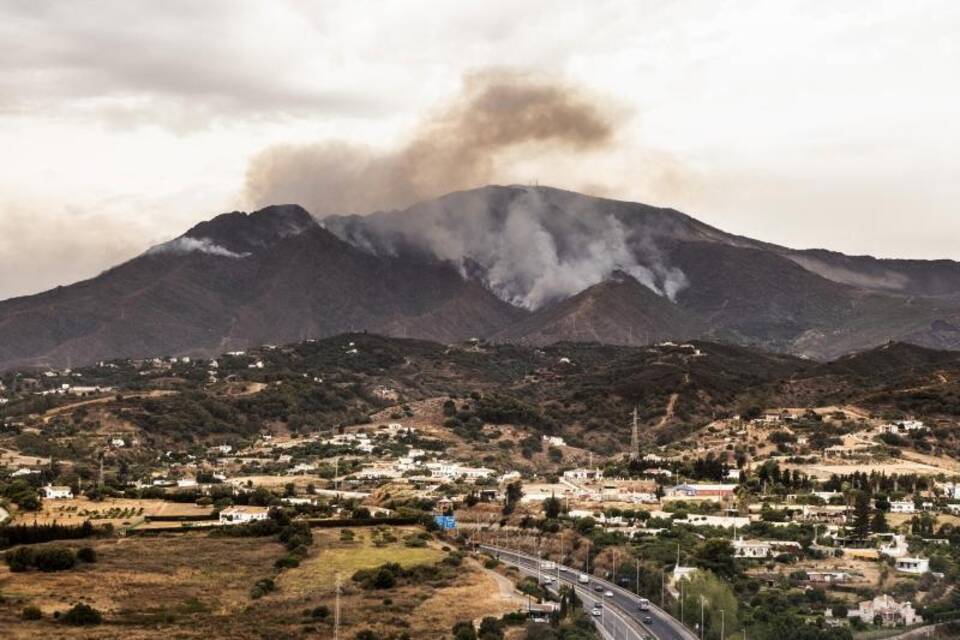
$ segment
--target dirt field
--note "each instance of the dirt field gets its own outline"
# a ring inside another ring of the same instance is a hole
[[[115,527],[124,527],[137,526],[144,522],[146,516],[155,515],[178,516],[201,516],[211,513],[210,507],[200,507],[192,503],[174,503],[158,500],[116,499],[110,498],[95,502],[82,497],[68,500],[44,500],[40,512],[24,512],[17,515],[15,522],[29,524],[47,524],[55,522],[68,525],[78,525],[89,519],[93,525],[111,524]]]

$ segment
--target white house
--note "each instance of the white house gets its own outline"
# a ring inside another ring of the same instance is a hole
[[[603,475],[602,471],[598,469],[591,469],[580,468],[564,471],[563,478],[567,480],[583,480],[602,479]]]
[[[922,618],[916,614],[911,603],[907,601],[899,603],[889,595],[884,594],[876,597],[872,600],[861,601],[857,609],[853,609],[848,612],[848,617],[856,617],[867,624],[873,624],[876,618],[880,617],[882,625],[887,627],[898,626],[908,626],[922,622]]]
[[[689,483],[676,486],[670,490],[670,495],[674,497],[721,497],[733,495],[733,494],[738,485],[734,484],[692,484]]]
[[[48,484],[43,487],[43,491],[45,499],[69,499],[73,497],[72,489],[68,486],[56,486]]]
[[[904,573],[917,574],[924,574],[930,572],[929,563],[929,559],[917,557],[905,557],[895,559],[895,566],[896,570]]]
[[[255,521],[266,520],[269,516],[269,509],[265,507],[240,505],[224,508],[219,515],[219,520],[220,524],[242,524]]]
[[[916,507],[914,501],[910,500],[906,500],[902,501],[890,501],[890,509],[891,513],[912,514],[916,512]]]
[[[735,557],[744,558],[769,558],[771,551],[771,547],[769,543],[762,541],[755,541],[749,540],[745,541],[741,538],[733,542],[734,553]]]
[[[189,488],[196,487],[198,483],[195,478],[183,478],[177,480],[177,488]]]
[[[122,448],[126,446],[126,443],[124,439],[120,437],[115,437],[111,439],[111,446],[118,448]]]
[[[434,478],[457,479],[462,477],[473,480],[488,478],[495,473],[492,469],[480,467],[479,468],[462,466],[456,463],[444,462],[433,462],[426,465]]]
[[[799,554],[802,548],[798,542],[792,541],[770,540],[743,540],[742,537],[734,540],[733,544],[734,552],[736,557],[750,558],[766,558],[775,553],[782,552],[793,552]]]

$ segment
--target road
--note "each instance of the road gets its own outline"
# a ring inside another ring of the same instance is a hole
[[[640,597],[608,581],[592,576],[589,586],[585,588],[576,581],[581,573],[566,566],[566,571],[562,567],[548,572],[541,571],[542,574],[557,578],[563,583],[577,588],[577,592],[589,609],[600,594],[593,590],[594,585],[601,585],[605,591],[613,592],[613,597],[603,598],[604,618],[609,612],[611,620],[603,620],[607,637],[616,640],[640,640],[646,635],[651,635],[659,640],[696,640],[697,636],[667,613],[651,602],[649,611],[639,611]],[[503,562],[516,566],[530,575],[537,575],[538,559],[522,553],[481,544],[480,548],[494,554]],[[644,625],[643,619],[648,616],[653,622]]]

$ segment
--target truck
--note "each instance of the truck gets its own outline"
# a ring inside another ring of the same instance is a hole
[[[546,570],[555,570],[556,566],[555,562],[551,561],[542,561],[541,564],[541,569]]]
[[[578,578],[578,582],[581,584],[589,584],[590,580],[590,576],[586,574],[580,574]]]

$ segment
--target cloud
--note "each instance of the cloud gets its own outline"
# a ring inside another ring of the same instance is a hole
[[[121,219],[106,213],[64,208],[50,208],[34,203],[29,204],[0,202],[0,299],[33,293],[60,285],[65,285],[96,275],[104,269],[133,257],[143,250],[149,231],[137,221]]]
[[[155,125],[182,132],[236,119],[271,120],[329,113],[382,117],[387,106],[370,88],[340,83],[332,87],[321,81],[329,61],[317,61],[313,52],[329,33],[302,18],[294,4],[238,3],[219,0],[197,3],[174,0],[160,4],[112,0],[97,3],[97,10],[76,4],[33,0],[5,3],[0,24],[0,114],[30,116],[46,115],[84,119],[120,127]],[[267,35],[271,31],[284,34],[282,46]]]
[[[509,70],[490,70],[466,76],[461,94],[450,104],[422,120],[406,143],[395,149],[375,149],[336,140],[314,144],[273,146],[260,153],[250,162],[246,182],[246,195],[257,206],[280,202],[298,202],[318,216],[334,213],[361,213],[404,206],[422,199],[491,182],[497,174],[498,160],[506,152],[521,147],[540,154],[558,150],[577,153],[608,148],[614,139],[616,125],[611,109],[576,87],[554,79]]]

